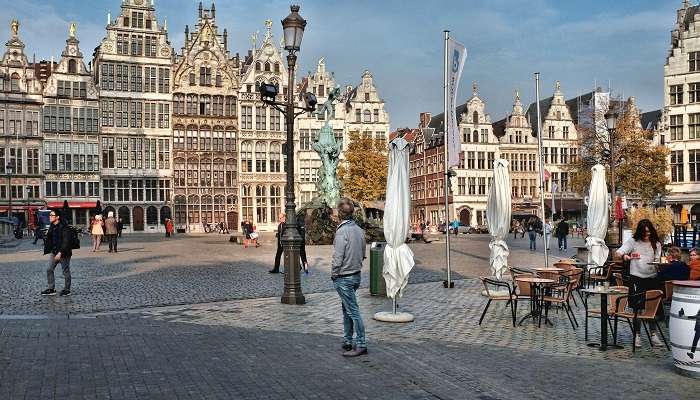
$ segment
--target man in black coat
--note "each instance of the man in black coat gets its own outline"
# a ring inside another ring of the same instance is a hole
[[[556,229],[556,233],[558,240],[558,246],[560,251],[564,251],[567,250],[567,237],[569,233],[569,225],[563,217],[558,224]]]
[[[64,279],[64,288],[60,293],[61,296],[70,296],[71,279],[70,268],[70,260],[72,256],[71,236],[72,234],[70,227],[62,221],[60,216],[57,211],[51,211],[49,215],[50,222],[50,226],[44,242],[44,255],[49,254],[49,262],[47,271],[48,288],[40,293],[45,296],[51,296],[56,295],[54,270],[57,264],[61,263]]]
[[[277,249],[275,257],[275,264],[273,269],[268,272],[270,273],[280,273],[280,261],[284,251],[282,242],[282,238],[286,224],[286,216],[284,213],[280,213],[279,218],[280,223],[279,223],[276,235],[277,241]],[[297,224],[297,228],[302,238],[302,243],[300,249],[300,256],[302,263],[302,267],[308,274],[308,264],[305,249],[305,230],[302,224],[301,225],[298,220]]]

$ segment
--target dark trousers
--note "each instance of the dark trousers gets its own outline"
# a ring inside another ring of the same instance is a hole
[[[106,235],[109,246],[109,250],[110,252],[112,251],[117,252],[117,235],[115,234],[109,234],[111,235]]]
[[[282,245],[278,241],[278,244],[275,257],[275,263],[273,271],[278,272],[280,271],[280,263],[281,257],[283,254],[283,249]]]
[[[634,275],[630,275],[630,295],[636,295],[651,290],[660,290],[663,285],[661,281],[656,278],[642,278]],[[639,298],[639,300],[634,302],[630,302],[629,306],[634,309],[637,309],[640,314],[644,311],[646,303],[644,298]],[[641,321],[637,320],[634,327],[637,332],[640,333]],[[648,323],[649,330],[653,332],[653,326]],[[657,310],[656,320],[660,320],[660,318]]]
[[[57,264],[61,263],[64,279],[64,289],[70,290],[71,286],[70,259],[70,257],[61,257],[59,261],[54,260],[56,255],[49,253],[49,260],[47,271],[48,289],[55,289],[55,279],[54,270]]]
[[[558,245],[559,249],[567,250],[567,236],[558,236]]]

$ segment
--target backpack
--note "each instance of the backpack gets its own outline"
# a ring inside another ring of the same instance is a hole
[[[80,249],[80,235],[81,229],[71,225],[67,225],[70,231],[71,237],[71,249]]]

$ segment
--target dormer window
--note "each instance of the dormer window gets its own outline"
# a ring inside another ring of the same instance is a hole
[[[19,84],[20,78],[19,74],[15,73],[13,73],[10,78],[10,90],[13,92],[19,92],[20,90],[20,86]]]
[[[146,19],[145,24],[146,29],[152,29],[152,20],[150,19]]]
[[[477,111],[474,111],[473,114],[472,118],[472,122],[476,125],[477,124],[479,124],[479,116]]]
[[[264,68],[264,69],[266,72],[270,72],[271,70],[271,66],[269,62],[266,62]]]
[[[260,62],[256,62],[255,69],[255,71],[260,71],[262,70],[262,66]]]
[[[279,73],[280,71],[280,64],[276,62],[275,64],[274,62],[274,72]]]
[[[68,63],[68,72],[71,73],[77,73],[77,64],[75,60],[74,59],[70,59]]]

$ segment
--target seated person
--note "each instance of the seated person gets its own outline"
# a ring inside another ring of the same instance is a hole
[[[690,250],[690,254],[689,267],[690,269],[689,280],[700,280],[700,249],[695,247]]]
[[[679,280],[688,280],[690,270],[686,263],[680,260],[682,254],[680,248],[676,247],[671,247],[668,251],[667,257],[670,264],[669,266],[660,270],[657,275],[657,278],[662,281]]]

